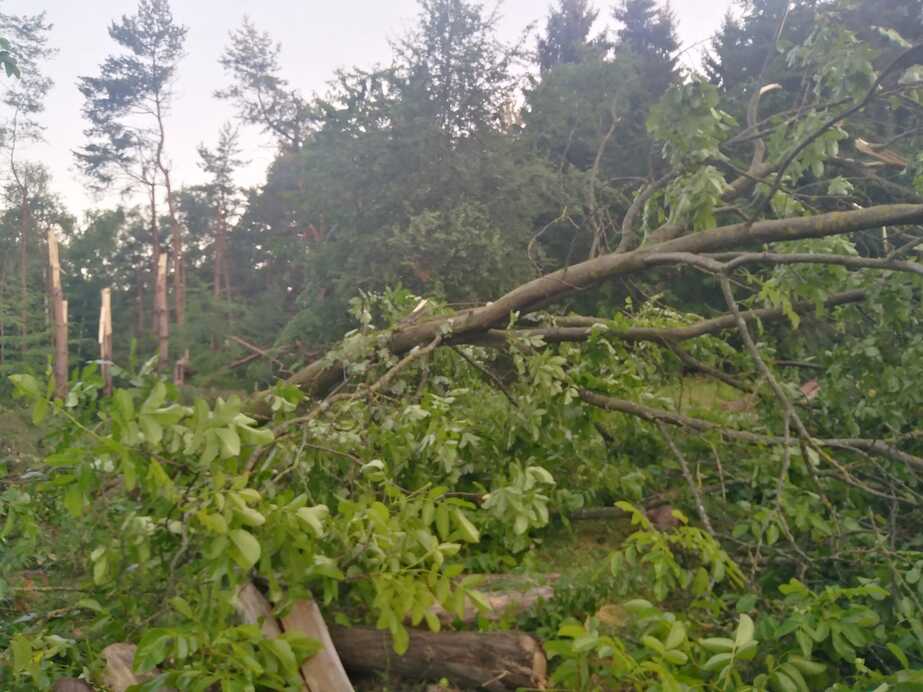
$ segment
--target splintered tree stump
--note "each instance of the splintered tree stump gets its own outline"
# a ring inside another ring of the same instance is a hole
[[[445,678],[452,684],[462,687],[481,687],[488,690],[504,690],[520,688],[545,689],[547,664],[541,644],[529,635],[519,632],[434,632],[411,630],[408,651],[402,656],[395,654],[390,633],[369,627],[348,627],[334,626],[330,631],[335,646],[346,669],[354,674],[368,674],[386,671],[409,679],[434,680]]]

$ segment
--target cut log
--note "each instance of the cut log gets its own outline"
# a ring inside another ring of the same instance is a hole
[[[297,601],[292,609],[282,620],[284,631],[296,631],[320,642],[323,647],[319,652],[305,662],[301,668],[302,675],[312,692],[353,692],[353,687],[335,648],[322,615],[315,601]]]
[[[282,634],[282,630],[273,614],[271,605],[253,583],[247,583],[238,590],[236,608],[242,620],[247,624],[259,624],[264,635],[268,638],[274,638]]]
[[[433,606],[430,610],[443,624],[449,624],[457,621],[467,625],[471,625],[477,622],[479,615],[490,621],[498,621],[508,614],[515,614],[526,610],[542,600],[550,600],[554,594],[553,586],[536,586],[525,589],[500,592],[480,592],[489,607],[483,613],[470,602],[466,604],[464,613],[460,618],[456,615],[447,611],[440,605]]]
[[[52,692],[93,692],[93,688],[86,682],[75,678],[61,678],[56,681],[52,688]]]
[[[367,674],[387,671],[409,679],[429,681],[445,678],[451,683],[463,687],[481,687],[488,690],[504,690],[520,688],[545,689],[547,664],[541,644],[529,635],[519,632],[432,632],[411,630],[408,651],[402,656],[395,654],[390,633],[369,627],[348,627],[334,626],[330,631],[333,642],[346,669],[354,674]]]
[[[314,602],[298,601],[283,620],[285,631],[298,631],[320,642],[324,648],[304,663],[301,669],[302,676],[306,683],[305,689],[314,692],[353,692],[353,688],[338,655],[321,614]],[[239,590],[237,598],[237,610],[242,620],[249,624],[260,624],[264,636],[270,638],[280,636],[283,632],[273,613],[271,604],[253,583],[248,583]]]
[[[154,677],[157,673],[153,672],[142,674],[136,674],[133,670],[133,659],[137,648],[134,644],[122,643],[115,643],[106,647],[102,652],[106,665],[103,677],[103,683],[113,692],[124,692],[131,686],[140,684]]]

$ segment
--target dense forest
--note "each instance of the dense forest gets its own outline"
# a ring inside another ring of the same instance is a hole
[[[738,0],[698,60],[687,60],[669,4],[646,0],[557,0],[518,44],[500,39],[501,7],[475,0],[420,0],[414,27],[392,41],[387,63],[339,70],[322,93],[307,97],[286,80],[280,44],[248,19],[229,35],[218,60],[226,77],[213,94],[237,114],[197,150],[205,184],[179,187],[170,162],[179,123],[169,118],[186,55],[197,50],[167,0],[139,0],[135,13],[110,19],[105,61],[78,81],[86,139],[73,156],[87,186],[123,201],[77,215],[62,203],[49,168],[27,154],[44,135],[53,16],[0,12],[0,647],[2,690],[507,690],[920,690],[923,681],[923,428],[923,0]],[[240,187],[245,127],[275,143],[263,184]]]

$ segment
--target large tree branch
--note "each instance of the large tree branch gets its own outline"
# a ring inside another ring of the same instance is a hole
[[[676,252],[695,254],[721,252],[761,244],[838,235],[886,225],[903,225],[923,223],[923,205],[884,205],[852,211],[832,212],[813,216],[766,220],[753,223],[739,223],[700,232],[623,254],[608,254],[567,267],[524,284],[491,303],[452,316],[409,325],[394,332],[388,340],[388,348],[395,353],[404,353],[416,346],[430,342],[439,334],[452,335],[448,338],[465,340],[503,324],[513,312],[528,313],[543,305],[573,293],[587,289],[607,279],[633,274],[650,268],[651,255]],[[322,394],[342,379],[341,365],[322,359],[292,375],[288,383],[303,387],[312,394]]]
[[[669,411],[650,407],[583,389],[579,393],[580,398],[587,403],[600,408],[633,416],[655,424],[663,423],[702,433],[714,432],[731,441],[752,445],[767,446],[798,445],[797,441],[787,440],[784,436],[770,435],[724,427],[716,423],[702,419],[690,417]],[[923,469],[923,458],[905,452],[882,441],[860,438],[812,438],[817,447],[854,451],[859,450],[868,454],[886,458]]]
[[[675,343],[736,328],[736,317],[729,313],[717,317],[678,327],[634,327],[625,329],[613,321],[600,318],[581,316],[556,317],[552,326],[512,330],[492,329],[485,332],[466,336],[462,341],[478,345],[502,348],[508,346],[510,338],[542,338],[549,343],[579,342],[587,340],[595,330],[604,329],[606,337],[632,342],[648,341],[662,343]],[[854,290],[831,295],[823,303],[828,308],[852,303],[863,302],[867,297],[866,291]],[[745,319],[765,321],[784,319],[788,314],[781,308],[760,308],[741,312]],[[797,314],[805,314],[817,310],[817,303],[804,301],[792,305],[792,311]],[[452,342],[461,343],[462,339],[456,338]]]

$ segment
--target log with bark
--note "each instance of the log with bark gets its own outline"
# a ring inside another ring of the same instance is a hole
[[[93,692],[93,688],[87,683],[85,681],[74,678],[61,678],[56,681],[52,688],[52,692]]]
[[[332,640],[347,670],[354,674],[372,674],[387,671],[408,679],[425,681],[446,678],[450,683],[463,687],[478,687],[490,690],[505,690],[521,688],[544,689],[546,685],[547,662],[542,646],[536,639],[524,633],[512,631],[490,632],[434,632],[411,630],[409,647],[404,655],[395,654],[391,633],[369,627],[348,627],[336,626],[331,629]]]

